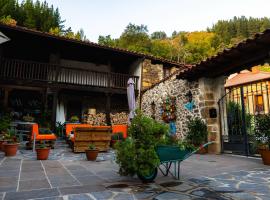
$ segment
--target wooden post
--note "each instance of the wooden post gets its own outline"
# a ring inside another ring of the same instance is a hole
[[[52,126],[53,130],[55,130],[56,124],[56,112],[57,106],[58,92],[56,89],[54,92],[53,90],[53,100],[52,115],[52,124],[53,122]]]
[[[42,98],[43,96],[42,100],[43,102],[42,101],[43,105],[43,111],[46,113],[48,110],[48,89],[47,88],[43,91]]]
[[[2,59],[3,55],[3,48],[0,44],[0,61]]]
[[[110,93],[106,93],[106,121],[107,125],[111,125],[110,115],[111,111],[111,94]]]
[[[8,107],[8,103],[9,93],[11,89],[9,88],[5,88],[4,91],[4,98],[3,105],[6,110]]]

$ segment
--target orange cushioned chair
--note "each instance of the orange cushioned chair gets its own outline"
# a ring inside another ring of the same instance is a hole
[[[112,132],[113,134],[116,133],[122,132],[123,134],[123,138],[127,138],[127,134],[128,126],[126,125],[112,125]]]
[[[34,140],[34,134],[36,134],[36,140],[39,141],[43,141],[41,140],[48,141],[48,140],[52,141],[56,140],[56,138],[55,134],[52,133],[40,134],[38,124],[34,124],[32,125],[31,140]]]

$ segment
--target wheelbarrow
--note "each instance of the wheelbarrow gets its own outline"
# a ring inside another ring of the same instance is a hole
[[[187,159],[191,156],[196,153],[201,149],[206,147],[209,145],[215,143],[213,142],[209,142],[203,145],[202,145],[195,150],[194,151],[185,149],[181,150],[178,146],[173,146],[165,145],[157,146],[156,151],[157,154],[159,158],[160,162],[159,166],[158,166],[154,169],[152,171],[149,175],[145,176],[138,174],[137,174],[140,179],[144,182],[152,182],[156,177],[158,173],[158,168],[164,176],[172,175],[175,178],[179,180],[180,178],[180,166],[181,162]]]

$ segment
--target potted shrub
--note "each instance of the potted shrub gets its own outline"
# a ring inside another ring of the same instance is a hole
[[[96,148],[94,144],[91,144],[89,145],[87,150],[85,150],[87,159],[89,161],[95,161],[98,155],[99,150]]]
[[[186,138],[189,143],[194,145],[195,147],[199,147],[205,143],[207,142],[208,132],[206,123],[200,118],[197,117],[189,120],[187,125],[188,129],[187,136]],[[202,153],[207,153],[207,149],[204,148],[200,150],[199,153],[204,154]]]
[[[3,115],[5,116],[0,116],[0,151],[4,151],[4,146],[2,144],[6,142],[5,135],[7,132],[10,125],[10,123],[11,121],[9,116],[7,115]]]
[[[256,140],[258,144],[258,148],[259,152],[260,153],[264,164],[266,165],[270,165],[270,114],[266,114],[264,115],[260,115],[256,116],[255,123],[255,132]]]
[[[70,120],[71,123],[79,123],[79,117],[74,115],[74,116],[71,117]]]
[[[50,151],[50,147],[47,147],[43,141],[41,144],[36,147],[36,150],[37,160],[47,160],[49,156]]]
[[[123,139],[123,133],[121,132],[115,132],[117,133],[113,133],[113,135],[111,137],[111,147],[115,148],[114,147],[114,146],[117,142],[121,142]]]
[[[4,149],[5,155],[6,156],[14,156],[16,155],[19,143],[17,141],[17,137],[16,139],[15,133],[14,131],[8,130],[4,137],[5,137],[6,142],[5,142],[2,144]]]
[[[160,161],[156,152],[155,148],[169,131],[167,124],[160,123],[151,118],[143,115],[140,111],[136,111],[136,115],[133,119],[129,127],[128,132],[129,137],[123,141],[116,143],[116,161],[119,165],[119,174],[125,176],[130,175],[132,176],[136,174],[140,177],[152,175],[154,172],[154,176],[156,176],[158,171],[153,171],[159,163]]]

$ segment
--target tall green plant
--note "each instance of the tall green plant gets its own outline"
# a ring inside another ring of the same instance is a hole
[[[255,121],[255,133],[256,139],[260,144],[264,144],[268,146],[269,150],[270,148],[270,114],[263,114],[265,115],[260,115],[256,116]]]
[[[242,116],[242,110],[241,105],[236,102],[232,101],[229,101],[227,104],[227,114],[229,134],[240,135],[242,135],[242,121],[243,123]],[[253,115],[249,114],[247,110],[245,112],[245,120],[247,133],[250,135],[253,134],[254,130],[254,119]]]
[[[116,158],[120,168],[119,172],[123,175],[134,175],[135,173],[140,174],[145,176],[149,175],[152,171],[159,163],[159,159],[156,153],[155,149],[156,145],[160,143],[165,135],[168,134],[168,126],[157,122],[151,118],[145,116],[141,113],[137,111],[137,114],[134,119],[133,119],[128,131],[130,138],[116,145]]]
[[[5,116],[1,116],[0,121],[0,135],[1,133],[3,134],[7,131],[10,125],[11,119],[9,115],[3,115]]]
[[[207,127],[206,123],[200,118],[196,117],[197,118],[190,119],[188,122],[188,126],[187,124],[188,129],[187,136],[186,138],[188,142],[194,145],[200,145],[206,142],[208,134]]]

